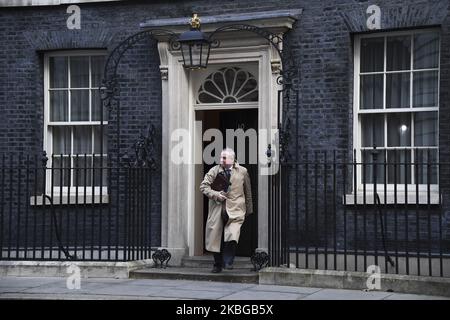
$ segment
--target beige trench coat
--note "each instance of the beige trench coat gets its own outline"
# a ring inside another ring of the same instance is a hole
[[[227,193],[227,200],[225,200],[225,205],[229,218],[224,230],[224,241],[226,242],[234,240],[238,243],[240,235],[240,229],[245,219],[245,216],[253,213],[253,209],[250,178],[247,169],[235,163],[231,170],[231,176],[230,180],[231,184]],[[200,185],[201,192],[209,198],[209,209],[205,232],[205,246],[207,251],[214,252],[220,252],[223,223],[221,216],[222,207],[223,203],[219,201],[214,200],[214,196],[216,196],[220,193],[211,189],[211,185],[218,173],[224,171],[221,165],[216,165],[205,175],[204,179]]]

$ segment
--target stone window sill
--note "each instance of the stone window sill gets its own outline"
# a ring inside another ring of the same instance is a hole
[[[407,205],[417,205],[415,204],[423,205],[437,205],[443,202],[439,198],[439,192],[435,191],[431,191],[429,195],[429,201],[428,198],[428,194],[426,191],[420,192],[417,199],[416,192],[407,192]],[[365,203],[364,200],[364,192],[357,192],[355,198],[355,194],[345,194],[345,205],[373,205],[375,201],[374,200],[374,193],[370,191],[366,191]],[[395,192],[386,192],[386,202],[384,191],[378,192],[380,202],[383,206],[384,204],[391,205],[399,204],[405,205],[405,192],[397,192],[395,197]]]
[[[100,198],[100,195],[79,195],[77,200],[77,195],[63,195],[62,197],[58,195],[53,197],[53,205],[81,205],[88,204],[86,205],[97,204],[109,204],[109,195],[102,195]],[[44,195],[38,195],[30,197],[30,205],[33,206],[51,205],[52,203],[49,198],[50,197],[45,197],[45,205],[44,202]]]

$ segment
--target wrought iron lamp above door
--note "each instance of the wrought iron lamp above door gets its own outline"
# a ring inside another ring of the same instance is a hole
[[[193,16],[190,21],[191,29],[187,31],[180,35],[178,41],[181,46],[182,57],[183,55],[184,68],[193,70],[198,69],[202,69],[207,68],[211,44],[208,38],[200,29],[200,20],[197,14],[193,14]]]

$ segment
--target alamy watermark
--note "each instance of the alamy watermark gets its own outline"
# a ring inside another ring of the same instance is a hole
[[[75,264],[72,264],[67,267],[66,272],[66,273],[70,274],[67,278],[66,282],[66,286],[68,290],[73,290],[77,289],[77,290],[81,289],[81,272],[80,267]]]
[[[79,6],[75,5],[71,5],[67,8],[66,12],[70,14],[71,14],[67,19],[66,23],[68,30],[72,30],[76,29],[77,30],[81,29],[81,10]]]
[[[369,30],[376,30],[381,29],[381,10],[379,6],[375,5],[369,5],[365,13],[370,14],[366,22],[366,25]]]
[[[381,269],[379,266],[375,265],[369,265],[367,269],[367,274],[369,274],[369,276],[366,282],[367,291],[368,290],[381,290]]]
[[[189,164],[214,164],[219,163],[219,157],[222,150],[227,147],[235,151],[238,163],[245,165],[248,164],[261,164],[260,175],[271,175],[277,173],[279,168],[279,156],[278,145],[279,133],[277,129],[269,130],[264,129],[256,130],[252,128],[245,130],[241,127],[237,129],[226,129],[225,134],[220,130],[216,128],[211,128],[204,131],[201,138],[202,142],[208,143],[201,153],[201,157],[199,157],[194,146],[193,132],[202,133],[202,121],[195,121],[195,130],[191,131],[187,129],[176,129],[172,131],[170,139],[171,147],[169,153],[171,162],[176,165]],[[271,146],[270,158],[267,153],[269,143]],[[196,142],[200,141],[196,138]]]

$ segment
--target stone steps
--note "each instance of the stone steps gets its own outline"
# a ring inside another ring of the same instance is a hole
[[[234,263],[234,270],[224,270],[220,273],[213,273],[211,272],[213,265],[213,258],[210,254],[205,256],[185,257],[182,260],[182,267],[174,267],[170,266],[170,261],[168,268],[152,267],[147,267],[131,271],[129,277],[136,279],[160,279],[189,280],[216,281],[223,282],[246,283],[258,283],[259,277],[257,272],[252,271],[253,267],[249,257],[236,257]]]
[[[211,255],[203,255],[205,256],[184,257],[182,260],[182,266],[192,268],[212,268],[214,259]],[[253,266],[250,261],[250,257],[236,257],[234,261],[234,269],[245,269],[248,271],[252,270]]]
[[[211,281],[225,282],[242,283],[258,283],[258,273],[243,269],[224,270],[219,273],[211,273],[211,267],[207,268],[172,267],[164,268],[147,268],[131,271],[129,277],[135,279],[161,279],[184,280]]]

